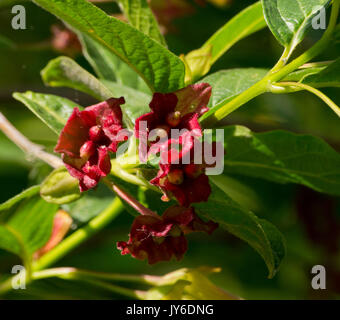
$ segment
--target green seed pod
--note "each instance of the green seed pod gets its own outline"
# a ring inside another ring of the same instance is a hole
[[[42,198],[46,201],[51,203],[60,204],[58,205],[69,203],[75,201],[81,197],[78,180],[70,176],[70,175],[64,166],[53,171],[45,180],[42,184],[40,192]]]

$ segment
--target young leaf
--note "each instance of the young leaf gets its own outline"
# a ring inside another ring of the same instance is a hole
[[[73,112],[73,108],[78,106],[77,104],[65,98],[53,95],[47,94],[36,93],[29,91],[25,93],[14,93],[13,96],[15,99],[21,102],[27,107],[39,118],[56,133],[59,134],[65,125],[67,120],[72,113]]]
[[[85,0],[34,0],[35,3],[54,14],[75,29],[82,32],[95,40],[100,42],[137,72],[146,82],[152,91],[167,92],[171,92],[183,87],[185,70],[184,65],[180,59],[161,45],[131,26],[105,14],[102,10]]]
[[[318,74],[326,68],[326,66],[321,66],[319,67],[312,67],[310,68],[300,69],[291,73],[284,78],[283,81],[289,81],[300,82],[304,82],[305,79],[312,75]]]
[[[203,47],[212,46],[212,63],[216,62],[223,54],[231,48],[234,44],[248,36],[264,28],[266,25],[263,15],[262,5],[260,1],[248,7],[237,15],[229,21],[221,28],[205,43]]]
[[[245,241],[255,249],[263,258],[269,270],[269,277],[272,278],[276,273],[285,254],[285,248],[284,239],[281,233],[273,225],[266,221],[259,218],[251,212],[244,209],[230,198],[228,195],[215,185],[212,184],[212,193],[208,202],[205,202],[195,205],[196,210],[205,217],[219,223],[220,227],[225,229],[232,234]]]
[[[210,110],[203,115],[199,120],[203,120],[208,117],[226,103],[230,99],[238,95],[262,79],[269,71],[265,69],[247,68],[245,69],[239,69],[221,70],[204,78],[199,82],[204,82],[209,83],[212,87],[212,96],[209,104]]]
[[[96,78],[80,66],[73,60],[67,57],[58,57],[58,58],[51,60],[45,68],[41,71],[41,75],[43,80],[46,85],[53,87],[67,87],[75,89],[88,94],[94,97],[99,100],[106,100],[112,96],[111,92]]]
[[[85,34],[78,32],[78,36],[82,44],[83,52],[84,55],[93,68],[95,72],[100,79],[109,81],[113,81],[132,88],[148,93],[150,93],[150,90],[147,86],[143,79],[131,68],[108,49],[100,43],[94,40],[90,37]]]
[[[149,6],[147,0],[119,0],[122,10],[130,23],[133,26],[137,29],[150,37],[164,46],[166,46],[166,42],[159,29],[158,24]]]
[[[327,6],[330,2],[330,0],[289,0],[291,1],[283,0],[262,0],[265,19],[271,31],[276,38],[286,49],[290,53],[294,50],[297,45],[302,41],[313,18],[318,14],[319,10]]]
[[[338,59],[327,67],[321,70],[317,73],[311,74],[305,77],[302,82],[309,85],[313,87],[340,87],[340,59]]]
[[[311,188],[317,191],[334,195],[340,195],[340,155],[322,140],[312,136],[306,135],[299,135],[283,131],[275,131],[264,133],[253,133],[247,128],[240,126],[225,127],[225,173],[235,173],[264,179],[280,183],[292,183],[301,184]]]
[[[49,240],[52,229],[54,216],[59,206],[53,204],[49,204],[39,197],[40,186],[36,186],[28,189],[15,197],[0,205],[0,247],[5,250],[9,251],[21,257],[26,263],[30,260],[33,253],[44,245]]]

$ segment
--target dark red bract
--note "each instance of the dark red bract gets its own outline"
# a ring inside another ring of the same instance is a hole
[[[162,216],[158,218],[154,216],[146,216],[148,215],[138,216],[133,222],[128,242],[118,242],[117,247],[123,255],[130,254],[134,257],[141,260],[147,259],[150,265],[162,261],[170,261],[174,256],[177,260],[181,259],[187,250],[187,241],[184,235],[196,231],[203,231],[210,234],[219,226],[212,221],[206,222],[202,221],[195,213],[193,208],[186,208],[178,206],[173,206],[166,210]]]
[[[122,120],[122,113],[120,105],[125,103],[124,98],[112,98],[108,100],[86,108],[82,112],[76,107],[68,120],[60,135],[55,151],[62,154],[65,165],[71,175],[79,180],[80,190],[83,191],[93,188],[97,185],[101,177],[105,177],[111,171],[111,166],[109,152],[116,152],[119,143],[123,141],[127,138],[121,131],[123,129]]]

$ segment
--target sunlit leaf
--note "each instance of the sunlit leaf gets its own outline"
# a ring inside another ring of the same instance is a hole
[[[101,43],[136,71],[146,82],[153,91],[166,92],[170,92],[180,88],[184,85],[184,77],[185,69],[181,60],[163,46],[137,30],[133,27],[115,18],[108,15],[97,7],[85,0],[35,0],[34,2],[54,14],[75,29],[82,32],[97,41]]]

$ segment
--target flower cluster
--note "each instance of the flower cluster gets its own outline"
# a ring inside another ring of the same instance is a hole
[[[155,130],[165,130],[163,139],[149,143],[147,148],[148,154],[153,153],[160,153],[160,168],[158,174],[150,183],[159,186],[164,193],[163,199],[166,200],[174,196],[182,206],[188,207],[193,203],[207,201],[211,191],[208,178],[204,173],[205,165],[191,163],[195,156],[195,144],[198,138],[202,136],[202,131],[198,119],[202,114],[208,110],[207,106],[211,95],[211,85],[203,83],[192,85],[173,93],[165,94],[155,93],[150,104],[151,112],[141,116],[136,120],[135,131],[136,138],[141,138]],[[169,139],[168,135],[172,129],[177,129],[180,133],[176,139]],[[189,154],[189,162],[182,161]],[[144,158],[143,154],[140,153],[140,157]],[[145,125],[141,130],[143,121]],[[143,139],[145,144],[146,139]]]
[[[116,245],[123,255],[129,254],[138,259],[147,259],[152,264],[161,261],[167,261],[174,257],[178,260],[182,258],[187,249],[186,234],[198,231],[204,231],[210,234],[217,228],[217,224],[211,221],[205,222],[199,218],[191,204],[208,200],[211,190],[205,170],[207,166],[204,162],[200,164],[194,163],[196,149],[195,144],[200,143],[198,139],[203,135],[198,118],[208,110],[207,106],[211,95],[211,88],[209,84],[202,83],[186,87],[173,93],[155,93],[150,104],[150,112],[139,117],[135,123],[135,136],[140,140],[139,149],[140,158],[147,159],[150,154],[160,154],[158,174],[149,182],[159,187],[163,193],[162,200],[167,201],[171,198],[177,199],[179,205],[173,206],[167,209],[161,217],[149,210],[139,210],[141,214],[133,222],[128,242],[120,242]],[[124,98],[112,98],[101,103],[88,107],[81,111],[75,108],[60,136],[55,151],[61,153],[66,167],[71,175],[79,180],[80,191],[85,191],[95,187],[101,178],[109,174],[111,170],[110,152],[116,152],[119,143],[126,140],[127,136],[123,129],[123,120],[121,105],[125,103]],[[159,138],[151,141],[143,139],[155,130]],[[167,136],[173,128],[178,130],[179,134],[176,138]],[[142,155],[141,150],[144,145],[146,153]],[[183,161],[189,157],[189,162]],[[163,135],[158,134],[161,129]],[[136,207],[142,207],[140,203]]]

